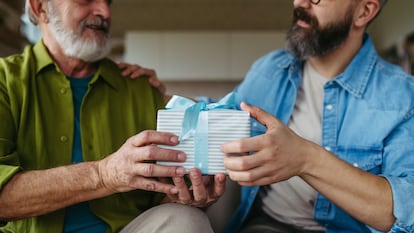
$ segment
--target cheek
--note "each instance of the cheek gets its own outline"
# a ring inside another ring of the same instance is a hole
[[[340,9],[339,11],[334,9],[329,9],[324,8],[320,9],[315,9],[314,17],[315,17],[318,22],[319,27],[325,27],[328,25],[335,24],[335,22],[339,21],[339,20],[344,18],[344,11]]]
[[[324,28],[329,25],[333,23],[331,22],[333,22],[335,21],[329,18],[327,17],[329,16],[321,16],[323,17],[318,17],[316,18],[318,27],[320,30],[320,28]]]
[[[80,10],[79,8],[77,9],[73,9],[70,11],[65,12],[64,16],[67,24],[68,25],[73,29],[75,28],[79,28],[82,22],[87,20],[88,16],[89,16],[89,12],[84,10]]]

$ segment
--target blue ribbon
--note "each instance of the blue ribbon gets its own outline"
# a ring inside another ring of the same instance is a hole
[[[178,140],[182,141],[194,137],[194,142],[195,166],[200,169],[204,173],[208,173],[208,114],[201,112],[206,111],[222,109],[237,109],[236,100],[236,96],[234,92],[231,92],[216,103],[207,104],[203,102],[197,103],[184,97],[174,96],[169,102],[166,107],[168,109],[180,109],[185,111],[182,123],[182,130]]]

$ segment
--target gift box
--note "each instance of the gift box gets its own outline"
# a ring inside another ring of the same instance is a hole
[[[157,127],[158,131],[170,132],[179,136],[180,143],[176,146],[161,146],[164,148],[169,148],[186,152],[187,160],[182,163],[163,161],[157,161],[158,164],[170,166],[183,166],[187,172],[194,167],[200,169],[203,174],[208,174],[227,173],[223,163],[223,159],[226,155],[220,150],[221,145],[226,142],[246,138],[250,136],[250,119],[249,112],[232,109],[228,109],[228,105],[218,103],[212,107],[207,105],[199,104],[199,106],[192,105],[186,109],[178,109],[158,110]]]

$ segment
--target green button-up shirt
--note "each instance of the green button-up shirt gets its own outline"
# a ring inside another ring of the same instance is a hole
[[[74,109],[70,84],[66,77],[52,59],[43,43],[39,42],[33,46],[27,46],[22,54],[0,59],[0,189],[2,189],[11,177],[22,170],[42,169],[71,164],[72,148],[74,132]],[[99,62],[99,67],[89,86],[81,107],[81,133],[84,161],[98,160],[116,151],[125,141],[129,137],[147,129],[155,129],[157,110],[164,107],[162,96],[149,85],[146,79],[133,80],[121,76],[120,72],[115,63],[105,59]],[[132,192],[117,194],[101,199],[90,201],[91,210],[111,227],[107,232],[117,232],[131,220],[145,210],[156,204],[161,197],[151,192],[138,190]],[[62,232],[65,210],[60,210],[43,216],[0,224],[0,232],[31,233],[51,233]]]

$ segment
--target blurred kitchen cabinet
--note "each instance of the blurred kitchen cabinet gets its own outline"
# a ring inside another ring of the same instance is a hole
[[[131,31],[126,34],[125,43],[125,61],[132,63],[136,63],[156,70],[160,79],[170,81],[196,80],[200,81],[211,80],[220,81],[241,80],[253,62],[258,58],[271,51],[284,46],[285,36],[285,32],[277,31]]]

